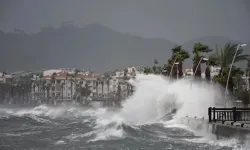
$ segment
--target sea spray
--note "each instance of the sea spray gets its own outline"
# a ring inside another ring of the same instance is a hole
[[[4,113],[10,113],[10,119],[2,118],[1,126],[9,130],[2,130],[2,140],[9,139],[5,141],[10,145],[16,144],[18,147],[27,148],[17,144],[26,142],[27,134],[32,133],[32,137],[36,142],[45,143],[44,139],[49,139],[46,144],[48,149],[53,147],[51,144],[69,149],[71,147],[81,147],[88,148],[99,147],[99,149],[115,149],[123,147],[125,149],[162,149],[166,148],[177,149],[224,149],[220,147],[238,147],[237,139],[231,146],[230,144],[234,142],[223,144],[223,141],[208,137],[207,133],[196,135],[197,131],[193,130],[190,126],[180,123],[180,118],[187,116],[207,117],[207,107],[212,106],[218,106],[216,102],[220,103],[219,99],[220,93],[218,87],[204,83],[194,83],[190,87],[191,81],[186,79],[174,80],[170,80],[166,77],[153,75],[141,75],[136,76],[135,80],[128,81],[135,86],[135,91],[133,95],[123,102],[123,108],[115,112],[104,108],[85,108],[77,106],[54,106],[42,105],[34,108],[2,109]],[[173,109],[177,109],[177,112],[172,120],[167,121],[158,119],[167,114],[171,113]],[[11,135],[17,132],[19,142],[13,141],[14,136]],[[35,142],[27,142],[27,144],[31,144]],[[116,148],[112,147],[116,144]]]
[[[157,75],[146,75],[140,74],[136,76],[135,80],[129,82],[135,86],[135,91],[134,95],[130,97],[123,103],[123,107],[120,113],[121,116],[125,118],[126,121],[131,122],[137,124],[143,124],[156,121],[160,117],[171,112],[173,109],[177,109],[176,117],[192,116],[203,117],[207,117],[207,111],[208,107],[212,107],[222,103],[218,100],[220,99],[219,87],[204,82],[202,83],[192,83],[193,85],[191,87],[191,81],[186,79],[182,79],[173,81],[163,76]]]

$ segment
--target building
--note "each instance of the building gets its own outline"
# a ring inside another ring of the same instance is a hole
[[[211,79],[216,75],[218,75],[220,71],[220,67],[216,66],[211,66],[210,69]],[[184,72],[184,77],[193,77],[194,73],[192,67],[191,69],[189,68],[190,69],[186,69],[182,72]],[[205,72],[204,70],[201,74],[201,78],[204,79],[205,79]]]

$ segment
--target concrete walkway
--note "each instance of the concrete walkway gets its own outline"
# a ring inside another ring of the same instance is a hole
[[[216,122],[211,122],[211,124],[214,124],[218,125],[231,127],[236,128],[240,128],[245,130],[249,130],[250,132],[250,121],[239,121],[235,122],[231,121],[226,121],[225,120],[224,125],[222,121],[218,121]]]

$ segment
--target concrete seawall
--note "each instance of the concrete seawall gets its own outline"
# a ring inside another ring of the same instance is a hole
[[[247,140],[249,140],[250,130],[250,122],[223,122],[209,123],[207,119],[203,118],[189,117],[185,117],[181,119],[181,121],[182,123],[189,126],[196,131],[201,131],[209,133],[211,133],[216,136],[217,139],[230,138],[235,138],[243,142]]]

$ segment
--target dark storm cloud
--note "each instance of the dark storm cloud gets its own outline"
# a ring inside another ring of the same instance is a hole
[[[24,29],[27,31],[38,31],[40,27],[48,25],[59,26],[62,20],[73,20],[77,24],[81,25],[90,22],[96,22],[110,27],[119,31],[146,37],[163,37],[169,40],[181,43],[188,40],[202,36],[223,36],[239,40],[248,40],[250,33],[250,21],[249,4],[248,0],[164,0],[17,0],[3,0],[1,4],[0,29],[11,30],[14,28],[19,28]]]

